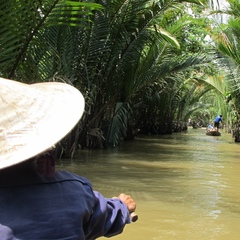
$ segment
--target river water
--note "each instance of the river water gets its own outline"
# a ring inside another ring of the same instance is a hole
[[[95,190],[99,191],[106,197],[116,196],[120,193],[124,192],[131,195],[137,203],[137,213],[139,217],[137,222],[127,225],[122,234],[110,239],[117,240],[235,240],[240,240],[240,144],[234,142],[230,134],[224,133],[220,137],[206,136],[204,129],[190,129],[186,132],[163,136],[138,136],[134,141],[123,143],[119,148],[91,151],[81,151],[78,156],[70,162],[63,159],[57,168],[74,172],[90,179]]]

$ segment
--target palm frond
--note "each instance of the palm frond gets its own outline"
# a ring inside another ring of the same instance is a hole
[[[79,24],[86,21],[86,16],[91,15],[91,11],[94,9],[100,9],[101,5],[90,3],[81,3],[74,1],[57,0],[47,1],[33,1],[27,2],[24,0],[11,0],[7,2],[1,1],[0,6],[0,50],[0,66],[2,75],[9,78],[16,78],[20,80],[26,81],[38,79],[45,76],[37,76],[37,62],[35,62],[35,55],[30,53],[37,47],[43,49],[42,54],[44,61],[44,55],[48,56],[52,53],[48,49],[45,32],[45,28],[50,25],[57,25],[65,23],[68,23],[68,26]],[[82,14],[77,14],[79,12]]]

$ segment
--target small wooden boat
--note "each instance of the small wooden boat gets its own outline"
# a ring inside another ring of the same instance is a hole
[[[221,132],[214,130],[207,130],[206,135],[213,136],[221,136]]]

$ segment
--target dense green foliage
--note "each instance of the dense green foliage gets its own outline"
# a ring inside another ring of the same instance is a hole
[[[77,87],[84,95],[86,102],[85,114],[76,128],[62,143],[67,153],[71,154],[79,147],[96,148],[110,145],[115,146],[125,139],[132,139],[138,131],[148,134],[163,134],[183,130],[189,117],[204,118],[205,122],[210,121],[214,116],[218,107],[231,121],[240,107],[237,95],[239,81],[233,75],[230,82],[226,70],[233,66],[227,63],[234,61],[237,70],[239,63],[239,45],[232,45],[230,49],[224,45],[224,41],[219,41],[219,47],[212,43],[228,37],[229,43],[234,44],[239,34],[236,14],[240,12],[234,1],[230,12],[233,17],[226,29],[224,25],[213,28],[214,21],[206,16],[206,12],[210,12],[207,1],[191,0],[187,1],[167,0],[156,1],[136,0],[82,1],[48,0],[35,0],[31,1],[21,0],[0,1],[0,76],[30,83],[42,81],[64,81]],[[224,33],[224,38],[216,37]]]

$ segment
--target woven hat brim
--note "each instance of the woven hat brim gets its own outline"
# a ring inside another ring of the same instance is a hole
[[[0,169],[2,169],[17,164],[33,157],[51,148],[72,130],[72,128],[79,122],[84,110],[84,99],[82,95],[77,89],[66,83],[50,82],[34,84],[30,85],[6,79],[0,78],[0,109],[1,113],[0,120]]]

